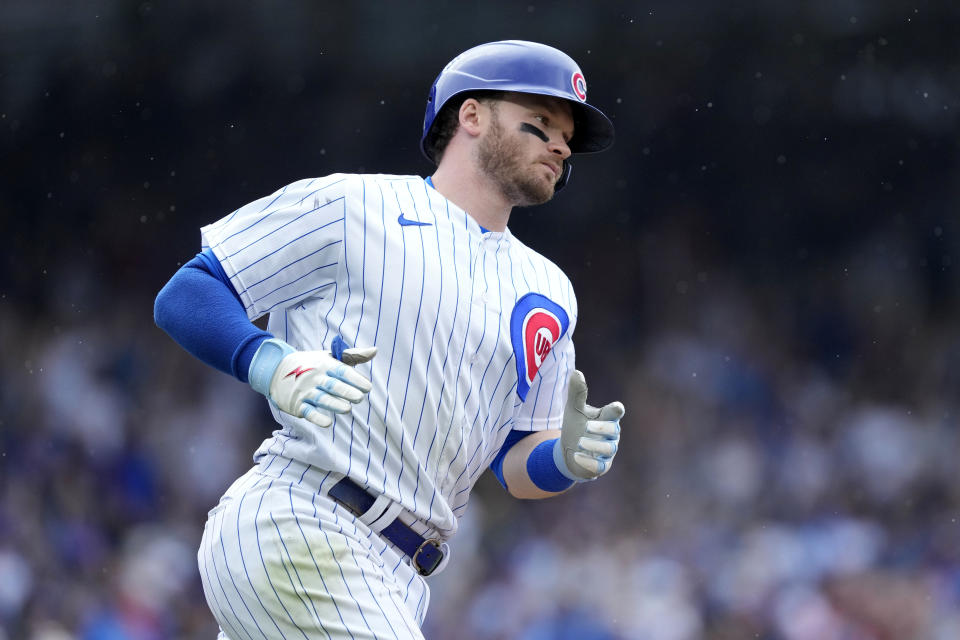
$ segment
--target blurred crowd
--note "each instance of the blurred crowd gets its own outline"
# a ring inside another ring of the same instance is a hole
[[[659,2],[626,8],[617,2],[534,4],[490,0],[466,16],[462,3],[414,3],[403,13],[389,3],[241,3],[52,3],[12,0],[0,4],[0,152],[8,161],[0,181],[0,604],[0,640],[213,640],[217,630],[204,602],[194,557],[207,513],[274,425],[261,398],[244,385],[195,361],[152,324],[153,295],[199,247],[198,227],[295,179],[340,171],[429,173],[416,148],[425,92],[444,61],[473,44],[512,36],[540,40],[569,51],[590,77],[591,99],[613,116],[619,138],[610,153],[576,159],[572,182],[554,203],[513,214],[512,231],[568,271],[580,299],[576,355],[597,404],[618,399],[626,404],[621,451],[609,475],[550,501],[513,501],[487,473],[477,485],[446,570],[434,578],[425,637],[479,640],[949,640],[960,638],[960,497],[954,463],[960,450],[960,149],[957,124],[960,111],[960,14],[953,3],[792,3],[764,0],[749,6]]]
[[[749,286],[703,284],[700,320],[645,337],[639,350],[626,352],[612,377],[624,380],[591,391],[626,400],[623,447],[609,475],[553,504],[508,506],[484,502],[473,524],[481,531],[465,594],[450,585],[459,605],[434,611],[435,637],[448,637],[462,606],[472,638],[673,640],[765,638],[791,640],[943,640],[960,637],[960,496],[955,471],[960,442],[956,369],[960,340],[955,321],[897,338],[881,356],[896,364],[906,356],[909,367],[879,362],[837,362],[862,351],[859,343],[815,359],[794,352],[803,339],[782,312],[750,301]],[[906,320],[898,310],[882,310],[890,317],[877,321],[878,310],[858,304],[856,292],[847,286],[845,307],[821,310],[856,343],[870,338],[853,328],[864,322],[890,326]],[[896,298],[921,286],[908,278],[903,292],[884,290]]]
[[[955,463],[959,442],[956,372],[960,338],[949,317],[890,343],[881,357],[897,366],[860,359],[867,322],[889,327],[913,321],[896,308],[879,310],[858,301],[858,280],[871,274],[851,272],[834,293],[842,304],[811,310],[801,319],[776,296],[767,301],[750,285],[717,271],[657,301],[656,312],[670,321],[619,351],[605,343],[603,354],[580,358],[598,402],[620,397],[627,405],[622,449],[610,474],[550,502],[515,502],[488,477],[481,482],[453,545],[452,564],[436,578],[425,632],[429,638],[671,640],[766,638],[797,640],[945,640],[960,636],[960,528]],[[152,325],[148,297],[119,301],[113,312],[36,317],[0,305],[3,363],[0,510],[0,620],[7,640],[144,640],[213,638],[216,632],[200,591],[194,556],[206,513],[230,481],[247,467],[253,449],[272,427],[266,408],[244,385],[195,362]],[[819,324],[827,314],[836,350],[804,356],[799,328]],[[619,309],[614,306],[584,312],[581,327],[618,322]],[[63,269],[63,290],[77,288],[98,299],[96,280],[76,281],[82,270]],[[885,294],[901,300],[921,284],[908,278],[886,284]],[[687,256],[674,238],[658,252]],[[898,388],[879,391],[889,376]],[[587,350],[600,345],[586,333]]]

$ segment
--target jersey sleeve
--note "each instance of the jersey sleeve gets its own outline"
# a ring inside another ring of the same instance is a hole
[[[253,320],[275,309],[291,306],[306,298],[317,295],[335,282],[343,244],[346,187],[347,175],[335,174],[324,178],[299,180],[270,195],[247,204],[226,217],[201,229],[202,248],[211,250],[220,263],[243,304],[248,317]]]
[[[569,329],[558,341],[545,360],[519,409],[513,425],[513,430],[524,431],[536,431],[550,429],[557,429],[561,427],[567,392],[569,376],[575,370],[575,351],[572,336],[576,323],[576,311],[574,302]]]

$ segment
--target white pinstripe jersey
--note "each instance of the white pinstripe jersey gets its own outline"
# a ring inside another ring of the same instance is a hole
[[[271,452],[348,475],[371,491],[385,494],[445,538],[454,533],[475,481],[494,459],[509,431],[560,428],[568,375],[574,368],[573,334],[578,308],[570,281],[557,266],[516,239],[510,232],[486,232],[470,217],[417,176],[338,174],[295,182],[202,229],[203,246],[212,248],[253,320],[269,312],[268,330],[300,350],[327,350],[338,334],[351,346],[377,345],[377,357],[357,369],[372,380],[373,390],[350,414],[336,416],[334,426],[326,430],[273,409],[281,428],[262,444],[255,457]]]

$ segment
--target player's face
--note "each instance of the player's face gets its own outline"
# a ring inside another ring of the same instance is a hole
[[[477,156],[480,167],[497,185],[508,200],[516,206],[527,206],[541,204],[551,199],[563,169],[563,161],[571,155],[568,143],[574,132],[574,123],[571,106],[564,100],[549,97],[524,94],[507,94],[506,98],[487,105],[491,112],[491,124],[477,146]]]

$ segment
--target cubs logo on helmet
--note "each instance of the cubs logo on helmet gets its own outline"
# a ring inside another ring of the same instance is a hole
[[[528,293],[519,299],[511,314],[511,338],[514,350],[518,377],[517,392],[521,400],[525,400],[540,368],[550,353],[553,347],[566,332],[569,325],[568,315],[563,308],[545,296],[535,293]]]
[[[579,70],[572,75],[571,83],[574,93],[580,102],[585,102],[587,98],[585,77]]]

